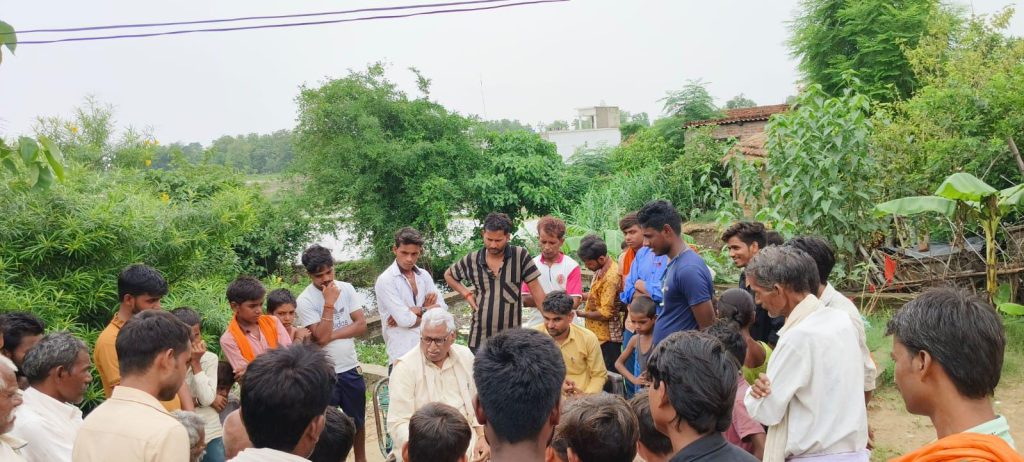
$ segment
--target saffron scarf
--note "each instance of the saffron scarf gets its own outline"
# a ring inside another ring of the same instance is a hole
[[[974,433],[958,433],[943,438],[900,457],[892,459],[889,462],[951,462],[958,461],[985,462],[1003,462],[1024,461],[1008,444],[999,437]]]
[[[252,347],[248,339],[235,318],[233,317],[229,324],[228,329],[238,346],[240,353],[247,362],[251,362],[256,358]],[[270,349],[274,349],[278,347],[277,330],[277,321],[275,317],[266,315],[261,315],[258,320],[258,326],[262,336],[266,341]]]

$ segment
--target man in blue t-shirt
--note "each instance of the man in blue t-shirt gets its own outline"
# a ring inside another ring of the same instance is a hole
[[[713,323],[715,318],[712,300],[714,293],[713,280],[709,269],[700,255],[688,247],[681,237],[681,218],[677,210],[667,201],[660,200],[647,203],[638,213],[638,220],[651,250],[658,256],[666,255],[669,261],[662,280],[662,302],[653,336],[653,345],[674,332],[707,328]]]

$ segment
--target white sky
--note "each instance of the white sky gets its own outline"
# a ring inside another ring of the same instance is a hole
[[[224,134],[263,133],[295,126],[297,87],[336,77],[381,59],[391,64],[389,75],[412,93],[416,90],[407,67],[416,66],[433,80],[432,97],[448,108],[493,119],[517,119],[530,124],[574,117],[576,108],[606,103],[633,112],[661,113],[658,99],[692,79],[703,79],[719,105],[740,92],[760,104],[779,104],[795,91],[798,75],[784,42],[797,0],[573,0],[567,3],[544,4],[489,11],[319,26],[19,47],[14,57],[5,50],[0,70],[0,137],[29,133],[36,116],[67,115],[89,95],[115,106],[119,126],[151,127],[160,142],[199,141],[205,144]],[[377,6],[432,3],[428,0],[370,0],[289,2],[260,0],[174,1],[102,0],[57,2],[0,0],[0,18],[19,29],[117,24],[328,11]],[[990,13],[1015,2],[1011,0],[973,0],[975,13]],[[1010,33],[1024,36],[1024,11],[1017,11]]]

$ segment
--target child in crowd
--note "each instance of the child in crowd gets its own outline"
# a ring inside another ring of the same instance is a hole
[[[742,370],[745,381],[752,385],[759,375],[766,372],[768,361],[772,353],[772,349],[767,343],[754,340],[749,331],[755,320],[755,304],[751,295],[745,290],[737,288],[732,288],[723,292],[716,303],[717,317],[728,322],[742,335],[746,345],[746,353],[742,360]]]
[[[309,341],[310,337],[310,332],[307,328],[293,325],[296,318],[296,301],[294,296],[288,289],[280,288],[270,292],[267,297],[267,312],[271,315],[276,316],[282,323],[288,332],[294,344]]]
[[[205,455],[200,459],[204,462],[224,462],[223,430],[218,412],[213,406],[218,399],[217,393],[219,373],[217,355],[208,351],[202,336],[202,319],[196,311],[188,307],[180,307],[170,312],[191,328],[192,332],[192,352],[185,378],[185,382],[193,398],[195,415],[202,419],[204,425],[203,440],[199,442],[205,450]]]
[[[218,411],[221,424],[223,424],[229,414],[240,407],[240,401],[238,395],[231,393],[235,382],[235,375],[232,367],[228,361],[218,361],[217,393],[218,397],[214,404],[214,408]],[[220,409],[216,409],[219,405]]]
[[[648,296],[637,294],[629,306],[629,322],[633,325],[634,334],[618,358],[615,362],[615,368],[627,381],[639,387],[645,387],[647,383],[646,367],[648,358],[652,349],[653,333],[656,321],[656,302]],[[628,358],[633,358],[633,370],[627,369],[625,365]]]
[[[545,457],[547,462],[633,462],[637,453],[638,431],[637,419],[627,402],[619,396],[608,394],[585,395],[566,404]]]
[[[412,415],[409,425],[409,440],[402,449],[404,460],[410,462],[466,462],[466,453],[468,449],[471,437],[471,427],[465,417],[457,410],[449,405],[435,402],[423,406]]]
[[[723,435],[727,441],[743,449],[760,460],[763,456],[766,437],[764,427],[749,415],[743,401],[749,386],[745,381],[738,378],[734,403],[732,413],[732,420],[730,425]],[[746,355],[746,343],[742,335],[733,327],[731,322],[720,320],[707,329],[707,333],[719,339],[727,351],[735,361],[737,374],[741,375],[740,366]],[[735,289],[745,293],[742,289]]]
[[[272,349],[291,345],[292,340],[281,321],[276,317],[263,314],[263,307],[266,290],[259,280],[246,276],[240,276],[227,286],[226,296],[234,315],[220,341],[223,353],[232,366],[236,376],[241,376],[248,365],[258,356]]]
[[[648,392],[642,391],[633,397],[629,403],[638,421],[639,434],[638,449],[638,454],[645,462],[668,462],[673,454],[673,449],[671,441],[655,427],[651,413]]]

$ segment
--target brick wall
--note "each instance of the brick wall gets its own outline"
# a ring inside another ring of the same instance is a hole
[[[752,121],[750,122],[740,122],[721,125],[716,126],[712,136],[719,139],[733,138],[742,139],[750,135],[760,133],[764,131],[767,121]]]

